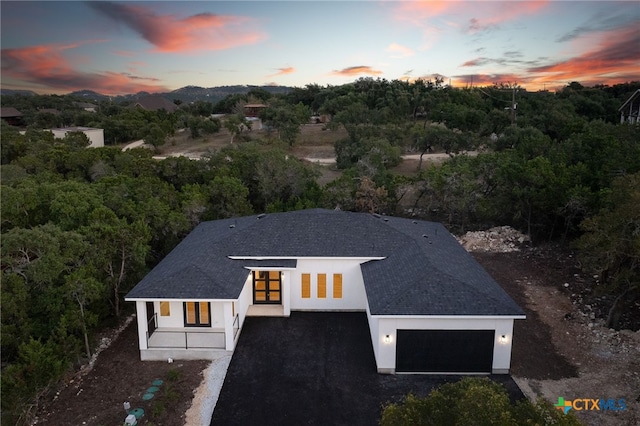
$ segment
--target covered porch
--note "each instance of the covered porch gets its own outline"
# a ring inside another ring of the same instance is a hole
[[[141,301],[137,300],[136,305],[139,345],[142,360],[193,359],[215,359],[232,353],[238,338],[241,326],[241,319],[239,314],[236,310],[236,302],[232,300],[218,301],[208,301],[150,300]]]
[[[175,328],[169,327],[159,327],[149,324],[147,334],[147,349],[154,349],[165,348],[182,349],[226,349],[226,338],[224,328],[193,328],[179,327]],[[233,340],[236,340],[239,329],[239,316],[236,314],[232,328]],[[150,321],[155,321],[156,314]]]

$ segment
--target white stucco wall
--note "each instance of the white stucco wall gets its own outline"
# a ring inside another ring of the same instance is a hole
[[[252,279],[250,274],[248,271],[248,275],[242,290],[239,296],[236,305],[238,315],[239,313],[240,329],[245,322],[246,315],[248,308],[252,303],[253,297],[252,293],[253,289],[252,284]]]
[[[160,301],[154,301],[154,309],[157,316],[157,324],[159,328],[179,328],[184,327],[183,308],[182,302],[174,301],[169,301],[170,307],[170,316],[161,316],[160,311]]]
[[[298,260],[296,270],[288,272],[287,286],[290,292],[290,310],[313,311],[365,311],[367,303],[363,280],[360,268],[360,264],[366,260],[329,258],[317,259],[304,258]],[[333,298],[333,276],[336,272],[342,274],[342,298]],[[311,298],[302,298],[302,276],[305,272],[311,275]],[[326,298],[318,298],[317,287],[317,278],[320,273],[326,274],[327,279],[326,292]]]
[[[495,330],[495,338],[492,369],[494,373],[508,373],[510,366],[513,331],[513,318],[479,318],[431,317],[411,318],[370,316],[369,321],[372,343],[374,347],[374,354],[379,372],[391,373],[395,371],[396,355],[397,330]],[[390,342],[385,342],[385,335],[390,335]],[[506,337],[505,342],[501,338],[502,334]]]
[[[161,301],[157,300],[153,302],[154,304],[154,309],[157,315],[157,324],[158,328],[184,328],[184,308],[183,301],[169,301],[170,305],[170,316],[162,316],[160,312],[160,305]],[[219,301],[199,301],[197,302],[209,302],[210,304],[211,328],[224,329],[224,304],[227,302]]]
[[[370,334],[372,338],[372,345],[374,353],[374,357],[377,364],[379,347],[378,341],[379,331],[378,326],[379,328],[379,323],[378,319],[374,319],[371,314],[369,308],[368,303],[366,307],[366,312],[368,321]]]
[[[142,351],[147,349],[147,342],[146,335],[148,330],[147,326],[146,303],[145,301],[136,301],[136,313],[139,344],[139,349]]]
[[[83,132],[87,136],[90,141],[89,147],[95,148],[98,147],[104,147],[104,130],[102,129],[82,127],[72,128],[68,128],[52,129],[51,131],[54,135],[55,138],[62,139],[66,136],[67,133],[77,131]]]

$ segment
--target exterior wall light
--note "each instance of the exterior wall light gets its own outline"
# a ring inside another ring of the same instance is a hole
[[[391,335],[388,334],[384,336],[384,343],[386,344],[390,344],[392,339],[391,340]]]
[[[499,342],[502,344],[506,344],[508,340],[507,335],[504,335],[504,334],[500,336]]]

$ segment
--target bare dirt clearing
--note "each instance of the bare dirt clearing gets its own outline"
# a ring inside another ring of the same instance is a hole
[[[584,424],[610,426],[640,424],[640,333],[628,330],[614,331],[603,326],[604,321],[596,318],[591,305],[581,305],[580,294],[585,281],[572,254],[557,247],[524,248],[520,251],[511,251],[512,243],[501,246],[494,244],[494,250],[484,250],[492,246],[476,240],[477,247],[474,256],[527,313],[527,321],[515,321],[512,359],[512,376],[529,399],[543,398],[556,404],[559,396],[569,400],[581,398],[625,400],[626,411],[580,411],[575,414]]]

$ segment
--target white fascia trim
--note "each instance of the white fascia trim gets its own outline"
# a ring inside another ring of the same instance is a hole
[[[475,315],[379,315],[371,314],[372,318],[383,319],[469,319],[492,320],[517,319],[526,319],[526,316],[522,315],[489,316]]]
[[[381,260],[386,259],[386,257],[346,257],[326,256],[322,257],[318,256],[314,257],[314,256],[309,257],[299,256],[295,257],[285,256],[228,256],[229,259],[236,260],[303,260],[356,260],[360,261]]]
[[[279,266],[263,267],[257,267],[245,266],[244,269],[246,269],[250,271],[263,271],[261,270],[267,271],[271,271],[275,269],[281,271],[294,271],[298,268],[284,267]]]
[[[238,301],[238,299],[212,299],[182,298],[177,299],[175,298],[125,298],[125,301],[129,302],[130,301],[140,301],[153,302],[157,301],[162,302],[168,301],[169,302],[229,302]]]

